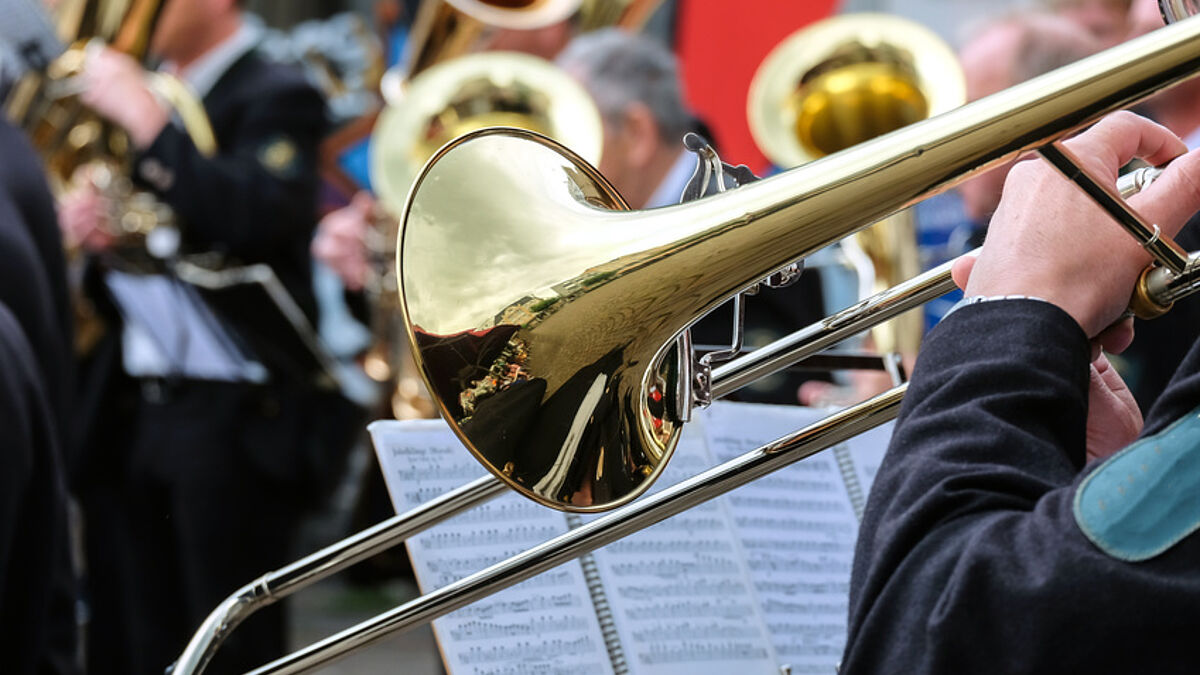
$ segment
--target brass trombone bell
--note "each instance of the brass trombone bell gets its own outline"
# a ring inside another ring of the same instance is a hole
[[[388,106],[381,114],[370,142],[371,182],[384,205],[393,213],[400,213],[410,185],[423,163],[440,147],[459,136],[484,127],[501,126],[531,129],[564,143],[589,162],[598,162],[602,144],[601,118],[590,96],[576,81],[552,63],[538,57],[512,52],[492,52],[467,55],[429,68],[410,81],[402,104]]]
[[[577,156],[528,131],[485,129],[450,143],[431,159],[413,185],[403,213],[399,253],[402,302],[417,361],[441,412],[474,455],[507,485],[543,504],[574,511],[598,511],[630,501],[649,486],[671,454],[690,407],[681,404],[692,384],[684,360],[673,356],[672,343],[685,328],[732,295],[786,265],[976,173],[1013,158],[1190,75],[1190,66],[1200,61],[1199,25],[1194,18],[1123,44],[1010,89],[763,180],[683,205],[629,214],[609,184]]]
[[[774,164],[788,169],[959,106],[965,98],[965,87],[955,54],[935,33],[907,19],[883,14],[866,13],[841,15],[819,21],[790,35],[769,54],[754,76],[748,98],[748,118],[755,143]]]

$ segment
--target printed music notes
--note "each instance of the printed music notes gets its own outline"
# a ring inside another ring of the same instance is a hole
[[[589,591],[578,564],[566,564],[443,617],[433,624],[448,672],[455,674],[494,675],[537,673],[613,674]],[[564,514],[541,507],[512,492],[480,506],[410,539],[407,545],[422,592],[439,588],[567,531]],[[393,424],[373,424],[370,429],[394,504],[401,512],[485,474],[485,470],[461,446],[445,424],[434,419]]]
[[[863,500],[890,436],[890,426],[856,438],[832,452],[824,452],[600,549],[584,560],[570,562],[437,620],[433,625],[450,675],[519,675],[526,673],[670,675],[689,674],[775,675],[785,663],[793,673],[834,673],[845,639],[849,573]],[[565,515],[509,493],[411,539],[408,546],[422,591],[428,592],[554,537],[576,524],[599,516]],[[370,429],[397,511],[404,511],[485,473],[441,421],[391,422],[375,422]],[[720,402],[697,414],[654,490],[659,490],[819,419],[822,413],[804,408]]]

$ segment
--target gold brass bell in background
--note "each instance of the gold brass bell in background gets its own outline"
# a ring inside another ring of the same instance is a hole
[[[768,55],[754,77],[748,98],[748,119],[757,145],[774,164],[787,170],[947,111],[965,103],[965,82],[955,54],[935,33],[912,21],[889,15],[865,13],[841,15],[815,23],[789,36]],[[920,272],[914,220],[909,212],[902,212],[864,230],[842,245],[857,246],[872,262],[875,283],[859,290],[860,297],[888,288]],[[924,328],[920,312],[910,312],[872,331],[877,350],[915,355]]]

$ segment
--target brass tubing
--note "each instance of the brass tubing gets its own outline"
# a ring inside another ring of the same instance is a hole
[[[487,129],[446,145],[426,167],[408,195],[401,238],[401,284],[406,318],[435,401],[474,454],[517,490],[543,504],[570,511],[601,511],[632,500],[649,486],[669,457],[678,434],[676,420],[655,417],[646,405],[650,366],[682,329],[754,281],[918,201],[1189,77],[1200,65],[1200,24],[1193,17],[989,97],[783,173],[705,199],[645,212],[622,212],[592,169],[553,144],[526,132]],[[483,345],[486,338],[509,347],[509,356],[487,354],[490,363],[512,358],[511,371],[545,391],[523,399],[532,389],[490,387],[487,376],[464,382],[457,379],[456,343]],[[520,403],[523,415],[474,417],[471,411],[495,397],[497,406]],[[602,461],[630,469],[600,487],[587,482]],[[578,435],[560,422],[562,411],[611,411],[611,415],[581,415]],[[518,439],[528,460],[505,472],[511,454],[506,439]],[[545,472],[547,466],[586,467],[560,476]],[[630,400],[643,408],[620,416]],[[577,330],[582,318],[588,318],[589,330]]]
[[[503,482],[489,475],[440,496],[405,513],[391,518],[275,571],[268,573],[233,593],[207,617],[176,662],[168,670],[169,675],[195,675],[202,672],[226,637],[246,618],[258,610],[294,593],[315,582],[396,545],[413,535],[506,492]]]
[[[903,283],[861,301],[833,315],[812,324],[714,369],[712,389],[712,398],[721,398],[759,379],[796,363],[866,329],[871,328],[901,313],[913,309],[954,289],[954,284],[950,277],[950,269],[954,261],[949,261]]]

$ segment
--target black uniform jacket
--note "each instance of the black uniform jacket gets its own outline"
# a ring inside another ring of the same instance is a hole
[[[1083,480],[1098,467],[1084,469],[1089,349],[1085,335],[1069,316],[1052,305],[1034,300],[1003,300],[962,307],[931,331],[924,345],[886,457],[871,490],[857,548],[852,577],[848,637],[841,673],[1195,673],[1194,627],[1200,620],[1200,536],[1192,534],[1143,561],[1126,562],[1094,545],[1077,524],[1075,497]],[[1144,434],[1156,434],[1200,404],[1200,353],[1193,349],[1166,393],[1148,417]]]
[[[324,101],[298,69],[270,62],[251,50],[226,71],[202,101],[216,135],[218,151],[214,158],[203,157],[185,131],[169,124],[135,162],[135,177],[172,207],[182,222],[183,253],[216,252],[230,264],[264,263],[270,266],[311,322],[316,323],[316,306],[312,288],[309,246],[316,221],[318,174],[316,169],[318,145],[327,128]],[[280,315],[264,312],[239,312],[237,306],[225,309],[238,330],[252,343],[288,330]],[[259,359],[271,360],[271,354],[255,354]]]
[[[51,573],[62,560],[65,550],[65,495],[58,463],[54,420],[43,389],[32,350],[11,311],[0,303],[0,627],[0,650],[4,655],[4,672],[18,674],[47,672],[46,655],[50,647],[51,616],[56,577]]]
[[[41,373],[49,401],[58,419],[65,419],[70,403],[70,392],[73,382],[72,319],[68,296],[62,242],[52,198],[45,183],[44,174],[34,150],[23,134],[0,118],[0,302],[7,304],[26,333]]]
[[[312,289],[309,245],[316,221],[318,143],[327,127],[324,101],[297,69],[271,62],[252,50],[233,63],[202,101],[215,133],[218,151],[215,157],[203,157],[185,131],[169,124],[134,160],[134,179],[171,206],[181,221],[182,254],[214,254],[228,265],[268,264],[313,325],[317,309]],[[298,445],[296,438],[279,436],[280,428],[302,436],[310,425],[310,372],[297,372],[273,347],[276,337],[292,330],[280,313],[239,304],[239,297],[215,300],[213,309],[271,373],[271,386],[256,389],[236,422],[246,439],[262,437],[266,442],[249,442],[255,449],[246,453],[256,466],[271,473],[300,471],[294,458],[286,456]],[[120,469],[113,451],[130,445],[128,418],[139,410],[139,390],[122,372],[119,328],[112,331],[89,358],[82,397],[94,404],[85,408],[90,443],[79,469],[73,471],[77,481],[86,481]],[[118,328],[120,319],[97,275],[91,275],[88,286],[100,312]]]

